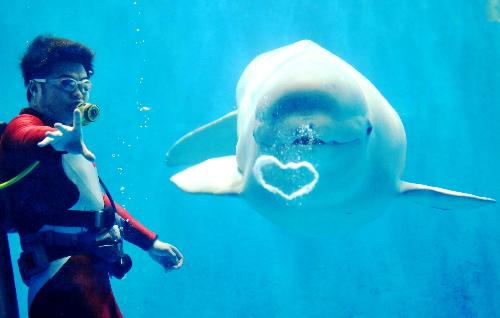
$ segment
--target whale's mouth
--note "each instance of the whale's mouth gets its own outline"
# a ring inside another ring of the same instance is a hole
[[[294,138],[291,144],[294,145],[305,146],[328,145],[332,145],[336,146],[356,143],[362,140],[359,138],[354,138],[350,139],[346,138],[346,140],[327,140],[320,138],[321,134],[317,131],[314,124],[305,124],[300,126],[295,130],[294,134]],[[370,130],[369,135],[371,132],[371,126]]]
[[[318,145],[345,145],[360,142],[360,138],[356,138],[352,140],[344,142],[337,141],[335,140],[327,142],[321,139],[315,137],[307,136],[299,136],[299,137],[295,139],[292,143],[292,145],[301,145],[305,146]]]
[[[294,145],[322,145],[326,142],[318,138],[312,138],[308,136],[301,136],[297,138],[291,143]]]

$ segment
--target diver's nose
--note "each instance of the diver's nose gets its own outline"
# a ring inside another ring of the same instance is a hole
[[[86,91],[81,85],[77,85],[77,86],[73,92],[73,96],[77,99],[79,100],[88,101],[89,97],[89,93],[87,89]]]
[[[76,97],[83,98],[84,94],[80,87],[80,86],[77,85],[75,89],[73,91],[73,96]]]

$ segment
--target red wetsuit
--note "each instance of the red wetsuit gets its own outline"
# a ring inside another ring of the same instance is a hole
[[[99,187],[95,166],[79,155],[74,155],[56,151],[50,146],[40,148],[36,144],[44,139],[46,131],[55,130],[52,126],[54,122],[31,109],[27,108],[10,122],[0,140],[0,180],[6,180],[15,176],[35,161],[40,161],[39,165],[21,181],[7,188],[7,197],[14,224],[20,236],[47,230],[76,233],[84,228],[54,227],[45,225],[44,220],[51,211],[95,211],[111,205],[109,198],[102,194]],[[109,277],[103,263],[95,258],[87,255],[76,255],[51,262],[50,268],[29,281],[29,317],[100,317],[104,318],[123,317],[116,303],[110,286]],[[122,207],[116,204],[119,215],[131,225],[124,234],[125,239],[145,250],[150,248],[157,236],[139,223]]]

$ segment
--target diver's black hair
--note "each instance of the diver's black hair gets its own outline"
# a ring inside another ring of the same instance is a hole
[[[50,73],[53,65],[62,62],[72,62],[82,64],[89,78],[93,73],[93,62],[94,54],[92,50],[80,43],[67,39],[54,37],[49,35],[42,35],[35,38],[28,47],[22,59],[21,64],[25,87],[29,84],[30,80],[36,78],[43,78]],[[32,98],[29,89],[27,95],[28,101]]]

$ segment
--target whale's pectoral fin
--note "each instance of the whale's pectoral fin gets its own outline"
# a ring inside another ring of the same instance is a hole
[[[471,209],[497,202],[495,200],[490,198],[477,196],[470,194],[458,192],[441,188],[406,182],[402,182],[400,188],[400,195],[407,197],[416,203],[432,207],[443,210],[468,209]]]
[[[176,142],[167,152],[166,157],[166,161],[169,166],[173,166],[193,164],[201,162],[210,158],[232,155],[235,153],[237,138],[236,127],[237,115],[237,111],[235,110],[214,121],[209,123],[194,130],[185,135]]]
[[[244,180],[242,175],[237,168],[236,156],[227,156],[207,160],[201,163],[188,168],[176,174],[169,179],[184,191],[192,193],[221,194],[239,194],[243,190]]]

